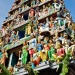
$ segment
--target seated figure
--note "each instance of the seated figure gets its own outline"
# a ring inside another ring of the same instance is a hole
[[[55,50],[52,46],[48,52],[48,57],[50,61],[54,61],[55,60],[53,55],[55,54]]]
[[[30,59],[31,61],[34,53],[35,53],[35,49],[33,48],[31,48],[30,50],[29,48]]]
[[[14,69],[11,65],[8,69],[8,71],[12,74],[14,74]]]
[[[56,56],[57,62],[61,62],[59,61],[62,60],[64,57],[65,53],[65,49],[63,48],[62,47],[60,42],[58,40],[56,43],[56,47],[55,48],[57,49]]]
[[[39,51],[38,53],[36,49],[35,52],[33,55],[32,60],[32,64],[35,64],[33,65],[38,66],[40,63],[40,58]]]
[[[48,55],[48,50],[43,50],[39,52],[42,62],[43,62],[47,61]]]
[[[41,44],[41,40],[39,38],[38,41],[37,48],[38,52],[42,50],[43,49],[43,45]]]
[[[31,24],[28,24],[28,26],[26,26],[26,34],[27,36],[31,34],[32,33],[32,29]]]

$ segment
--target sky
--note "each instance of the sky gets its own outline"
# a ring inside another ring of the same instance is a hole
[[[7,17],[8,13],[11,8],[13,3],[14,3],[14,0],[1,0],[0,3],[0,29],[1,29],[3,21],[5,20],[5,17]],[[74,23],[75,21],[75,0],[64,0],[65,2],[66,8],[71,12],[71,16],[72,16]]]

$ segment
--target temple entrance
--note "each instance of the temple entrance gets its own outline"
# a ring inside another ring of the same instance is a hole
[[[17,53],[16,52],[12,52],[14,53],[11,53],[9,60],[9,65],[7,66],[13,66],[13,67],[17,64],[19,57]]]
[[[17,63],[18,61],[18,57],[19,59],[18,54],[17,56],[15,52],[14,51],[12,58],[11,65],[14,67]]]

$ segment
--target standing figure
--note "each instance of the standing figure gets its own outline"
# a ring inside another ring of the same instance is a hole
[[[36,48],[37,41],[34,35],[32,33],[31,39],[28,41],[29,49]]]
[[[43,50],[39,52],[42,62],[43,62],[47,61],[48,55],[48,50]]]
[[[52,46],[48,52],[48,56],[49,60],[54,61],[55,60],[54,56],[55,54],[55,50]]]
[[[22,64],[26,64],[27,63],[28,51],[27,50],[28,48],[26,40],[24,44],[23,43],[22,52]]]
[[[55,47],[57,50],[56,54],[57,62],[61,62],[59,61],[62,60],[65,54],[65,50],[66,49],[62,48],[62,44],[58,41],[56,43],[56,47]]]
[[[35,52],[33,55],[32,61],[36,67],[37,66],[40,64],[40,58],[39,51],[38,53],[36,49]]]
[[[50,25],[49,23],[50,27],[50,28],[54,28],[53,18],[51,16],[50,21]]]
[[[8,58],[8,54],[7,54],[6,50],[2,50],[2,57],[0,61],[0,65],[1,64],[5,66],[6,59]]]
[[[49,27],[49,20],[50,19],[46,18],[46,23],[45,25],[48,29]]]
[[[33,48],[31,48],[30,50],[29,48],[30,60],[32,60],[33,55],[35,52]]]
[[[28,26],[26,26],[26,35],[30,35],[32,33],[32,29],[31,24],[28,24]]]

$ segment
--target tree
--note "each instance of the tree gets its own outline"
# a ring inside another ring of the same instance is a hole
[[[7,68],[0,64],[0,75],[11,75],[11,74],[7,69]]]

